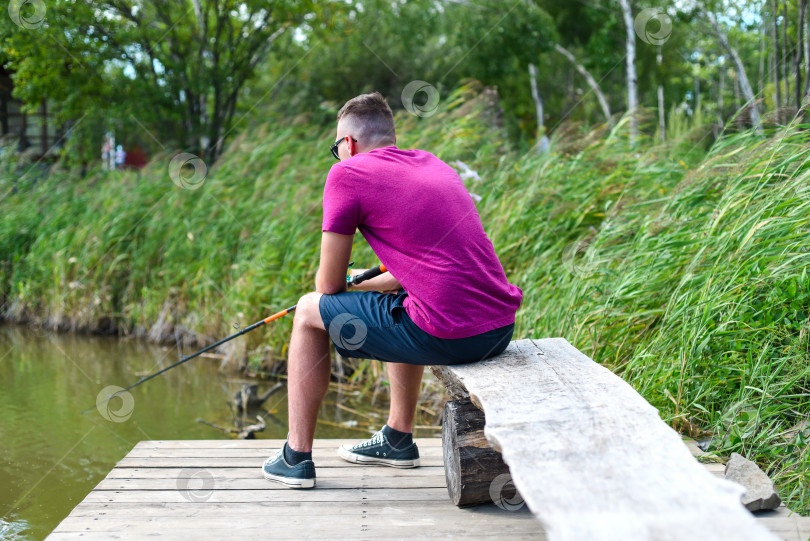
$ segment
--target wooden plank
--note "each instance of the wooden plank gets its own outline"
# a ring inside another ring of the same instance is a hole
[[[260,468],[264,461],[265,457],[244,458],[234,457],[200,457],[196,458],[190,457],[181,458],[173,457],[160,457],[156,458],[146,457],[124,458],[115,466],[123,468],[192,468],[227,467]],[[367,469],[374,466],[351,464],[335,455],[335,456],[314,457],[316,471],[328,468],[339,468],[350,467]],[[444,466],[441,456],[436,457],[421,457],[422,466]]]
[[[77,518],[64,526],[56,529],[53,533],[72,532],[111,532],[148,535],[158,531],[162,536],[195,539],[214,539],[212,532],[228,532],[246,535],[258,535],[262,538],[274,537],[275,532],[290,533],[297,532],[300,539],[315,536],[321,537],[342,538],[354,535],[362,535],[367,538],[378,537],[387,530],[390,538],[392,530],[406,532],[408,537],[445,537],[449,534],[460,538],[483,533],[508,535],[512,532],[524,534],[533,534],[542,539],[540,525],[534,520],[516,520],[510,516],[508,521],[494,521],[492,516],[469,516],[449,524],[442,516],[414,516],[403,512],[386,515],[369,515],[358,512],[331,516],[329,521],[313,521],[311,517],[288,517],[283,522],[263,523],[256,521],[236,521],[232,518],[206,518],[203,524],[198,517],[145,517],[139,520],[115,518]]]
[[[229,439],[225,440],[145,440],[136,444],[134,449],[149,448],[158,448],[162,449],[185,448],[189,449],[200,448],[218,449],[223,448],[246,449],[258,448],[267,449],[279,449],[286,440],[282,439],[265,439],[243,440]],[[314,439],[313,450],[333,450],[343,444],[355,444],[363,440],[363,436],[351,439],[346,438],[340,439]],[[434,438],[413,438],[420,450],[432,447],[441,448],[441,437]]]
[[[291,490],[286,486],[263,479],[260,468],[255,468],[252,478],[215,478],[206,470],[195,470],[205,476],[205,480],[198,475],[195,479],[187,477],[181,478],[171,477],[167,478],[127,479],[104,479],[95,487],[94,491],[143,490],[236,490],[255,490],[259,491],[274,490]],[[367,488],[442,488],[446,491],[445,477],[429,476],[401,476],[397,477],[377,476],[366,476],[359,474],[353,477],[339,477],[323,476],[316,477],[316,487],[323,489],[351,489],[360,487]]]
[[[206,502],[259,502],[263,501],[352,502],[358,503],[369,500],[394,502],[403,501],[439,501],[443,502],[447,500],[447,489],[438,488],[353,488],[347,489],[333,488],[326,490],[214,490]],[[179,503],[190,501],[178,489],[172,490],[148,490],[92,491],[83,502],[108,503],[133,503],[156,502]]]
[[[777,518],[758,518],[758,522],[773,532],[784,536],[789,535],[804,541],[810,538],[810,518],[804,517],[794,517],[792,518],[781,517]]]
[[[414,531],[407,526],[373,525],[366,527],[361,526],[340,535],[296,529],[276,528],[271,525],[249,528],[195,531],[173,536],[160,536],[165,539],[209,539],[243,541],[247,537],[254,537],[258,539],[289,540],[299,541],[306,538],[323,539],[366,539],[381,538],[412,539]],[[419,538],[443,538],[472,540],[479,539],[503,540],[505,536],[511,541],[533,540],[540,541],[546,538],[540,533],[526,533],[505,524],[497,533],[485,533],[477,531],[468,532],[464,525],[460,525],[460,534],[452,534],[445,531],[436,531],[432,529],[416,532]],[[83,541],[105,541],[119,539],[128,541],[143,540],[152,540],[160,533],[108,532],[57,532],[46,538],[50,541],[58,541],[79,539]]]
[[[232,448],[220,449],[197,449],[175,448],[171,449],[157,448],[151,449],[142,447],[133,449],[126,457],[131,458],[159,458],[163,457],[178,458],[197,458],[201,457],[220,458],[234,457],[245,458],[253,457],[262,461],[268,457],[276,453],[278,449],[251,448],[245,449]],[[337,447],[328,449],[314,449],[313,454],[313,460],[317,461],[323,458],[331,458],[337,456]],[[436,457],[441,458],[443,450],[439,447],[420,449],[420,457]]]
[[[431,528],[417,532],[405,525],[394,527],[382,525],[374,525],[366,526],[362,524],[353,530],[346,531],[339,535],[323,532],[309,531],[298,528],[292,529],[278,528],[269,524],[259,527],[242,527],[237,530],[232,529],[193,531],[178,535],[163,535],[159,533],[111,532],[54,532],[47,539],[51,541],[74,539],[86,541],[118,539],[133,540],[149,540],[159,536],[163,539],[208,539],[244,541],[247,536],[259,539],[288,540],[315,539],[377,539],[382,538],[405,539],[421,538],[440,539],[461,539],[470,540],[481,539],[501,540],[507,537],[509,541],[530,540],[540,541],[546,539],[541,532],[523,532],[520,528],[504,525],[495,533],[476,531],[469,532],[462,524],[459,529],[463,532],[457,535],[444,531],[436,531]]]
[[[485,505],[461,510],[452,505],[449,500],[433,501],[428,505],[420,501],[400,501],[393,504],[389,501],[377,501],[363,500],[356,508],[347,506],[346,502],[315,502],[263,501],[247,503],[209,502],[197,502],[167,503],[163,502],[125,503],[116,502],[100,503],[85,502],[78,506],[71,512],[70,517],[91,517],[100,516],[133,517],[181,516],[190,517],[223,517],[250,516],[254,513],[263,516],[324,516],[336,514],[344,514],[354,509],[361,509],[364,513],[386,515],[403,513],[425,515],[438,515],[450,519],[461,517],[484,515],[496,518],[513,517],[535,521],[525,507],[513,513],[499,508],[493,505]]]
[[[369,478],[380,477],[435,477],[444,479],[444,468],[440,466],[422,466],[410,469],[401,469],[385,467],[366,467],[362,468],[346,463],[348,467],[335,467],[318,469],[316,474],[336,478],[356,478],[360,476]],[[106,479],[158,479],[169,478],[176,479],[182,477],[191,478],[195,476],[197,470],[186,468],[126,468],[116,467],[106,477]],[[240,479],[247,479],[261,476],[260,467],[255,464],[253,468],[211,467],[205,468],[216,480],[221,478]]]
[[[513,341],[503,354],[495,358],[465,365],[433,367],[438,379],[465,390],[486,415],[486,436],[491,445],[501,451],[517,488],[552,540],[612,539],[734,539],[742,541],[776,539],[740,505],[741,487],[713,476],[693,458],[680,436],[660,419],[658,412],[624,381],[577,350],[563,338]]]

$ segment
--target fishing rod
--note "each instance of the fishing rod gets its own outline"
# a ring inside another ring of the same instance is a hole
[[[115,397],[122,393],[126,392],[164,373],[169,370],[221,345],[229,341],[268,323],[280,318],[292,312],[296,309],[297,305],[294,305],[242,329],[238,332],[202,349],[197,352],[178,361],[148,376],[143,378],[126,388],[122,389],[111,395],[103,402],[99,403],[81,412],[82,415],[107,403]],[[347,287],[353,287],[363,282],[387,272],[386,267],[381,264],[352,278],[347,275]]]

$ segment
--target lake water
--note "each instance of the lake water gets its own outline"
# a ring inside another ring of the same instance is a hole
[[[0,539],[44,539],[133,446],[141,440],[194,439],[225,439],[232,437],[196,421],[200,418],[219,425],[233,426],[234,417],[229,402],[247,380],[230,377],[218,371],[219,360],[199,357],[131,390],[131,400],[117,397],[100,409],[95,407],[98,395],[109,386],[125,387],[144,376],[178,360],[178,349],[161,347],[136,340],[53,333],[15,325],[0,324],[0,518]],[[385,404],[372,405],[367,397],[340,389],[330,391],[319,417],[316,438],[365,438],[384,423]],[[272,395],[263,406],[267,427],[257,438],[285,438],[287,434],[287,387]],[[271,387],[275,382],[259,382],[260,391]]]

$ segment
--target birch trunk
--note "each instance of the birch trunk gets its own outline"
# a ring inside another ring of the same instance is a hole
[[[805,12],[805,19],[799,23],[804,25],[804,41],[803,45],[804,49],[805,85],[804,91],[805,95],[810,94],[810,22],[808,22],[810,15],[806,9]]]
[[[609,106],[605,96],[597,82],[583,65],[578,62],[573,54],[565,48],[558,44],[555,44],[555,50],[564,56],[573,64],[575,68],[586,80],[586,81],[592,90],[596,95],[601,108],[607,122],[612,126],[613,124]]]
[[[782,37],[782,78],[785,83],[784,105],[789,107],[790,101],[790,89],[789,70],[788,66],[790,62],[789,61],[787,30],[787,10],[784,0],[782,4],[783,12]]]
[[[638,107],[637,77],[635,61],[636,56],[635,37],[635,32],[631,8],[628,0],[617,0],[621,8],[626,29],[626,46],[627,96],[628,114],[631,115],[630,122],[631,134],[634,139],[638,136],[638,122],[635,114]]]
[[[545,133],[544,122],[544,115],[543,102],[538,90],[537,79],[537,68],[533,63],[529,63],[529,68],[530,80],[532,97],[535,105],[538,127],[538,137],[536,145],[537,149],[544,152],[548,149],[549,140]]]
[[[779,121],[781,105],[782,105],[781,92],[781,82],[779,74],[779,43],[778,20],[778,11],[777,0],[772,0],[771,4],[773,20],[773,75],[775,86],[775,104],[777,121]]]
[[[767,78],[765,69],[766,59],[768,59],[766,41],[767,32],[763,24],[759,31],[760,41],[759,68],[758,76],[757,95],[762,94],[767,81]]]
[[[802,83],[802,77],[801,70],[803,60],[806,64],[806,52],[803,46],[806,44],[805,27],[805,21],[807,13],[807,0],[801,0],[799,11],[797,48],[795,67],[795,90],[796,106],[798,110],[802,105],[802,95],[804,91]],[[805,76],[810,78],[810,73],[806,72]]]
[[[718,89],[718,114],[719,120],[721,127],[725,124],[723,113],[724,107],[724,95],[723,95],[725,83],[725,70],[721,68],[720,73]]]
[[[735,107],[735,110],[739,110],[742,106],[740,94],[740,90],[739,79],[738,77],[734,77],[734,91],[735,99],[734,103]]]
[[[736,50],[730,44],[726,36],[721,29],[714,14],[705,7],[702,2],[697,2],[698,6],[709,20],[712,27],[718,39],[723,47],[729,54],[734,64],[738,77],[737,77],[743,97],[749,106],[751,113],[751,121],[757,132],[761,133],[761,121],[755,96],[746,73],[745,68]]]
[[[664,92],[663,85],[659,83],[657,90],[658,100],[659,123],[660,139],[662,143],[666,141],[666,136],[665,132],[666,128],[665,119],[665,113]],[[658,69],[658,76],[660,81],[661,76],[662,54],[662,46],[659,45],[656,61]]]

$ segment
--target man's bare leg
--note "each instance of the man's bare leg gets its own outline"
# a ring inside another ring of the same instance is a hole
[[[309,293],[300,299],[296,309],[290,342],[288,362],[288,397],[289,431],[288,444],[294,451],[311,452],[319,408],[328,389],[331,365],[328,334],[325,329],[319,310],[320,293]]]
[[[388,363],[387,367],[390,386],[391,399],[389,416],[387,426],[402,432],[412,432],[415,413],[424,367],[420,366],[401,363]]]

